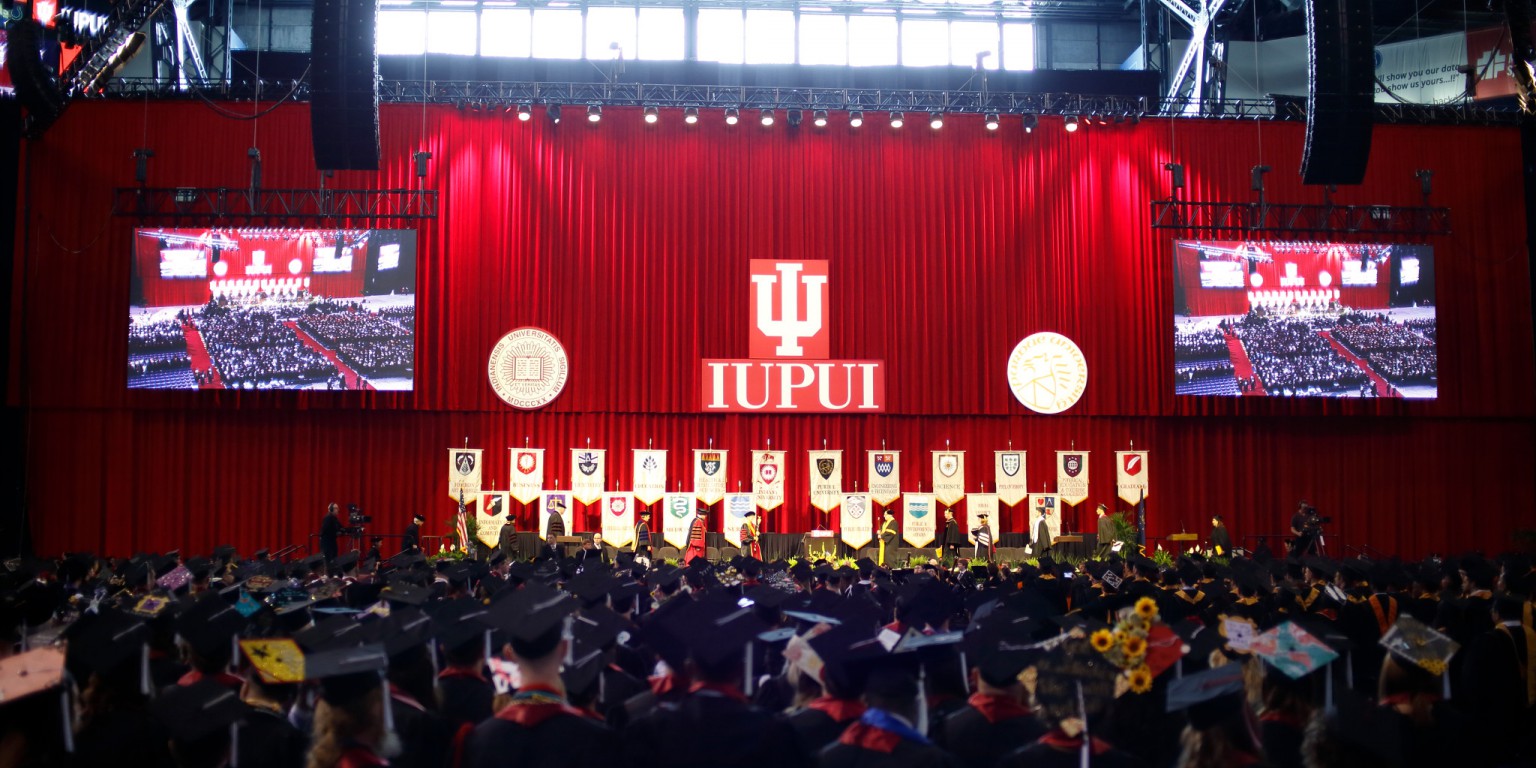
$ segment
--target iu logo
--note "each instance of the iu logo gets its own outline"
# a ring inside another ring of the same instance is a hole
[[[828,327],[828,261],[783,261],[753,260],[751,279],[754,289],[751,296],[753,324],[749,356],[756,359],[783,357],[821,359],[829,358]]]
[[[775,482],[779,474],[777,465],[766,460],[761,465],[759,470],[762,481],[766,484],[771,484]]]

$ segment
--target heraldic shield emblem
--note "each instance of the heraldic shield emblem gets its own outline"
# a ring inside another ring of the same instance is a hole
[[[522,452],[518,454],[517,463],[517,467],[519,471],[525,474],[530,474],[536,469],[537,463],[535,454],[526,452]]]
[[[1078,454],[1064,455],[1063,462],[1063,470],[1068,477],[1076,477],[1081,473],[1083,465],[1082,460],[1082,456]]]
[[[691,511],[691,505],[688,498],[679,496],[671,498],[669,504],[669,513],[675,518],[681,519],[688,516]]]
[[[713,476],[719,471],[721,463],[721,455],[717,452],[711,453],[707,452],[700,454],[700,468],[707,476]]]
[[[1016,476],[1021,467],[1021,455],[1017,453],[1006,453],[1001,455],[1001,467],[1004,473],[1010,477]]]
[[[611,513],[616,516],[622,516],[628,511],[628,504],[627,499],[620,497],[615,497],[610,499],[609,504],[609,508]]]
[[[1122,458],[1124,473],[1129,476],[1139,475],[1143,467],[1142,457],[1138,454],[1126,454]]]
[[[865,503],[862,497],[854,496],[845,500],[844,511],[853,519],[857,520],[862,518],[867,510]]]
[[[939,456],[939,471],[946,477],[952,477],[957,472],[959,465],[959,461],[958,456],[951,454],[947,454]]]
[[[468,476],[473,473],[476,465],[476,460],[475,455],[471,452],[456,452],[454,459],[455,467],[461,476]]]
[[[888,454],[876,453],[874,467],[876,473],[881,477],[889,477],[894,470],[894,454]]]
[[[819,458],[816,463],[817,470],[824,480],[829,479],[835,468],[835,463],[833,459],[829,458]]]
[[[591,453],[584,453],[577,457],[578,465],[578,469],[585,475],[593,475],[598,467],[596,454]]]
[[[763,463],[759,470],[760,476],[764,483],[771,484],[778,478],[779,472],[777,465],[772,463]]]

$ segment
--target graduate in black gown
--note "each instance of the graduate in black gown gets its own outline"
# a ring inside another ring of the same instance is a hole
[[[814,754],[833,742],[868,709],[862,700],[866,672],[855,665],[860,658],[883,648],[870,642],[870,633],[856,628],[840,626],[809,640],[810,650],[823,664],[819,682],[824,693],[787,718],[806,754]]]
[[[966,634],[970,680],[974,691],[961,709],[936,724],[932,731],[935,742],[952,753],[962,765],[978,768],[990,768],[1001,755],[1043,736],[1047,730],[1028,707],[1028,694],[1018,676],[1032,657],[1019,649],[1029,645],[1033,621],[1017,613],[999,609]]]
[[[462,598],[440,604],[434,616],[439,626],[438,640],[443,666],[436,679],[438,711],[454,726],[477,724],[491,716],[494,687],[485,674],[485,635],[487,628],[482,620],[487,610],[478,600]]]
[[[933,743],[921,730],[926,715],[917,670],[913,664],[917,654],[881,654],[878,658],[866,663],[871,667],[864,698],[868,708],[860,718],[846,729],[836,742],[824,748],[816,758],[820,768],[958,768],[962,765],[951,755]]]

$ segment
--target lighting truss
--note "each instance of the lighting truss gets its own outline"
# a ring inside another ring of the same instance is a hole
[[[281,226],[323,224],[330,228],[352,225],[372,227],[384,222],[435,219],[437,215],[437,194],[435,190],[279,189],[178,188],[129,187],[115,189],[112,215],[138,218],[142,221],[174,226],[201,224]]]
[[[1247,202],[1190,202],[1178,200],[1152,201],[1152,229],[1175,231],[1180,234],[1206,239],[1250,239],[1257,236],[1279,239],[1296,239],[1368,237],[1375,239],[1421,239],[1428,236],[1451,234],[1450,209],[1431,207],[1401,207],[1373,205],[1291,204]]]

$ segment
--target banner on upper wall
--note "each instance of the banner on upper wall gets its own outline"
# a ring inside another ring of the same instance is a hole
[[[837,450],[809,451],[810,477],[810,501],[814,508],[827,512],[839,507],[843,493],[842,476],[842,450]]]
[[[840,535],[843,543],[856,550],[866,546],[871,542],[873,535],[873,516],[871,502],[872,494],[864,493],[844,494],[840,510]]]
[[[741,547],[741,528],[745,520],[747,513],[755,511],[752,494],[742,493],[733,493],[723,495],[722,536],[735,547]],[[761,532],[761,525],[759,520],[759,531]]]
[[[965,497],[965,474],[964,451],[932,451],[934,494],[938,501],[945,506],[953,506]]]
[[[661,517],[661,533],[665,544],[681,549],[685,547],[696,503],[693,493],[676,492],[665,494],[663,501],[663,511]]]
[[[882,449],[878,451],[868,451],[868,468],[869,496],[874,502],[887,507],[901,496],[900,479],[900,451]]]
[[[1119,498],[1130,504],[1135,504],[1146,495],[1148,488],[1147,451],[1117,451],[1117,489]]]
[[[1001,533],[1001,525],[999,517],[999,498],[997,494],[983,493],[973,493],[968,495],[966,515],[960,522],[968,540],[974,545],[976,537],[970,532],[981,524],[981,516],[986,515],[988,524],[992,533],[992,539],[995,546]]]
[[[606,469],[606,449],[586,449],[572,449],[572,491],[575,499],[584,504],[592,504],[599,500],[606,489],[605,473]]]
[[[1027,498],[1026,475],[1026,451],[995,451],[995,481],[997,494],[1001,503],[1011,507],[1019,504]]]
[[[784,487],[785,451],[753,451],[752,483],[754,504],[764,510],[774,510],[784,503]]]
[[[904,496],[904,516],[902,528],[903,539],[910,545],[917,548],[925,548],[934,541],[937,512],[937,504],[935,495],[930,493],[909,493]]]
[[[1049,541],[1053,542],[1056,537],[1060,535],[1061,501],[1059,494],[1051,493],[1030,494],[1029,539],[1034,546],[1037,554],[1040,550],[1040,543],[1037,539],[1039,521],[1044,514],[1049,532]]]
[[[1065,504],[1076,505],[1088,498],[1089,457],[1087,451],[1057,451],[1058,482],[1058,495]]]
[[[506,521],[507,510],[510,509],[509,494],[504,492],[481,491],[479,495],[479,502],[476,506],[476,540],[489,547],[496,547],[499,543],[500,530]]]
[[[698,499],[706,504],[712,505],[722,500],[727,493],[727,451],[719,449],[694,449],[694,492]]]
[[[653,505],[662,498],[666,491],[667,473],[667,450],[632,449],[633,459],[633,477],[634,497],[638,503],[647,506]]]
[[[531,503],[537,500],[544,484],[544,448],[509,448],[509,454],[511,471],[509,487],[512,498],[523,504]]]
[[[481,458],[481,449],[449,449],[449,497],[456,502],[462,497],[470,500],[474,499],[482,487]]]
[[[547,539],[550,517],[552,513],[558,511],[566,535],[571,535],[575,529],[571,514],[572,500],[572,493],[565,491],[554,491],[548,490],[541,493],[539,509],[539,523],[537,533],[538,538],[542,541]]]
[[[628,492],[611,492],[603,494],[601,532],[605,545],[617,547],[622,547],[632,543],[634,537],[635,521],[634,509],[635,501],[633,494]]]

